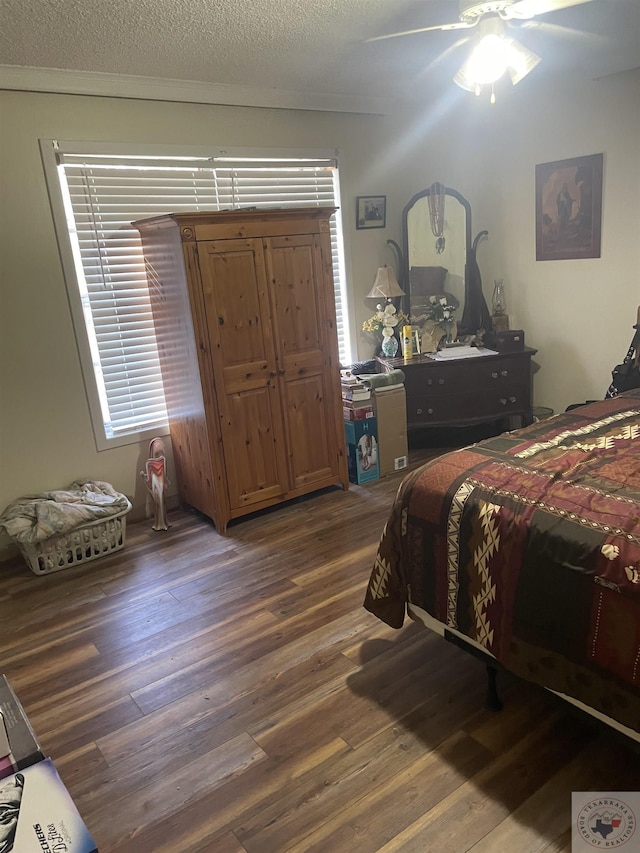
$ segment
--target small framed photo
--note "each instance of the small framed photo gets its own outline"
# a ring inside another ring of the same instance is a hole
[[[386,196],[377,195],[379,196],[359,196],[356,200],[356,229],[384,228],[386,223]]]

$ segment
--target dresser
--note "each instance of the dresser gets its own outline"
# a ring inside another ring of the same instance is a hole
[[[329,225],[334,208],[308,208],[173,214],[135,223],[141,235],[170,425],[177,484],[181,500],[210,517],[222,533],[230,520],[334,484],[348,485],[344,430],[342,417],[338,349]]]
[[[409,431],[432,426],[468,426],[514,416],[519,417],[522,425],[532,423],[531,394],[531,358],[538,350],[528,347],[520,351],[461,359],[439,360],[425,354],[414,356],[410,359],[396,358],[377,358],[377,372],[388,372],[399,367],[405,374],[407,425]]]

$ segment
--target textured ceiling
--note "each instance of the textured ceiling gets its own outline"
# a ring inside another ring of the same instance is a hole
[[[404,98],[416,93],[416,89],[447,85],[465,57],[464,32],[432,32],[368,44],[364,40],[382,33],[457,20],[458,0],[225,0],[0,0],[0,64],[4,65],[88,71],[228,84],[313,93],[332,93]],[[556,73],[594,78],[640,65],[640,0],[594,0],[588,4],[544,15],[513,33],[544,59],[534,73],[543,80]]]

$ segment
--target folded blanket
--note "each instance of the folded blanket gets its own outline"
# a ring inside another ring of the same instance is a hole
[[[405,373],[400,369],[394,369],[387,373],[381,373],[359,376],[365,386],[373,389],[385,386],[403,384],[405,380]]]
[[[15,541],[26,544],[44,541],[53,536],[68,532],[87,523],[118,514],[125,510],[130,509],[131,505],[126,496],[114,490],[109,483],[99,481],[73,482],[66,490],[50,491],[21,497],[7,506],[0,516],[0,527],[4,527],[8,535]]]

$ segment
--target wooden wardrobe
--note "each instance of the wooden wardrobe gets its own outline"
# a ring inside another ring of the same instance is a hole
[[[179,498],[209,516],[221,533],[231,519],[337,483],[348,489],[329,227],[334,208],[307,208],[172,214],[134,222],[141,235],[170,424]]]

